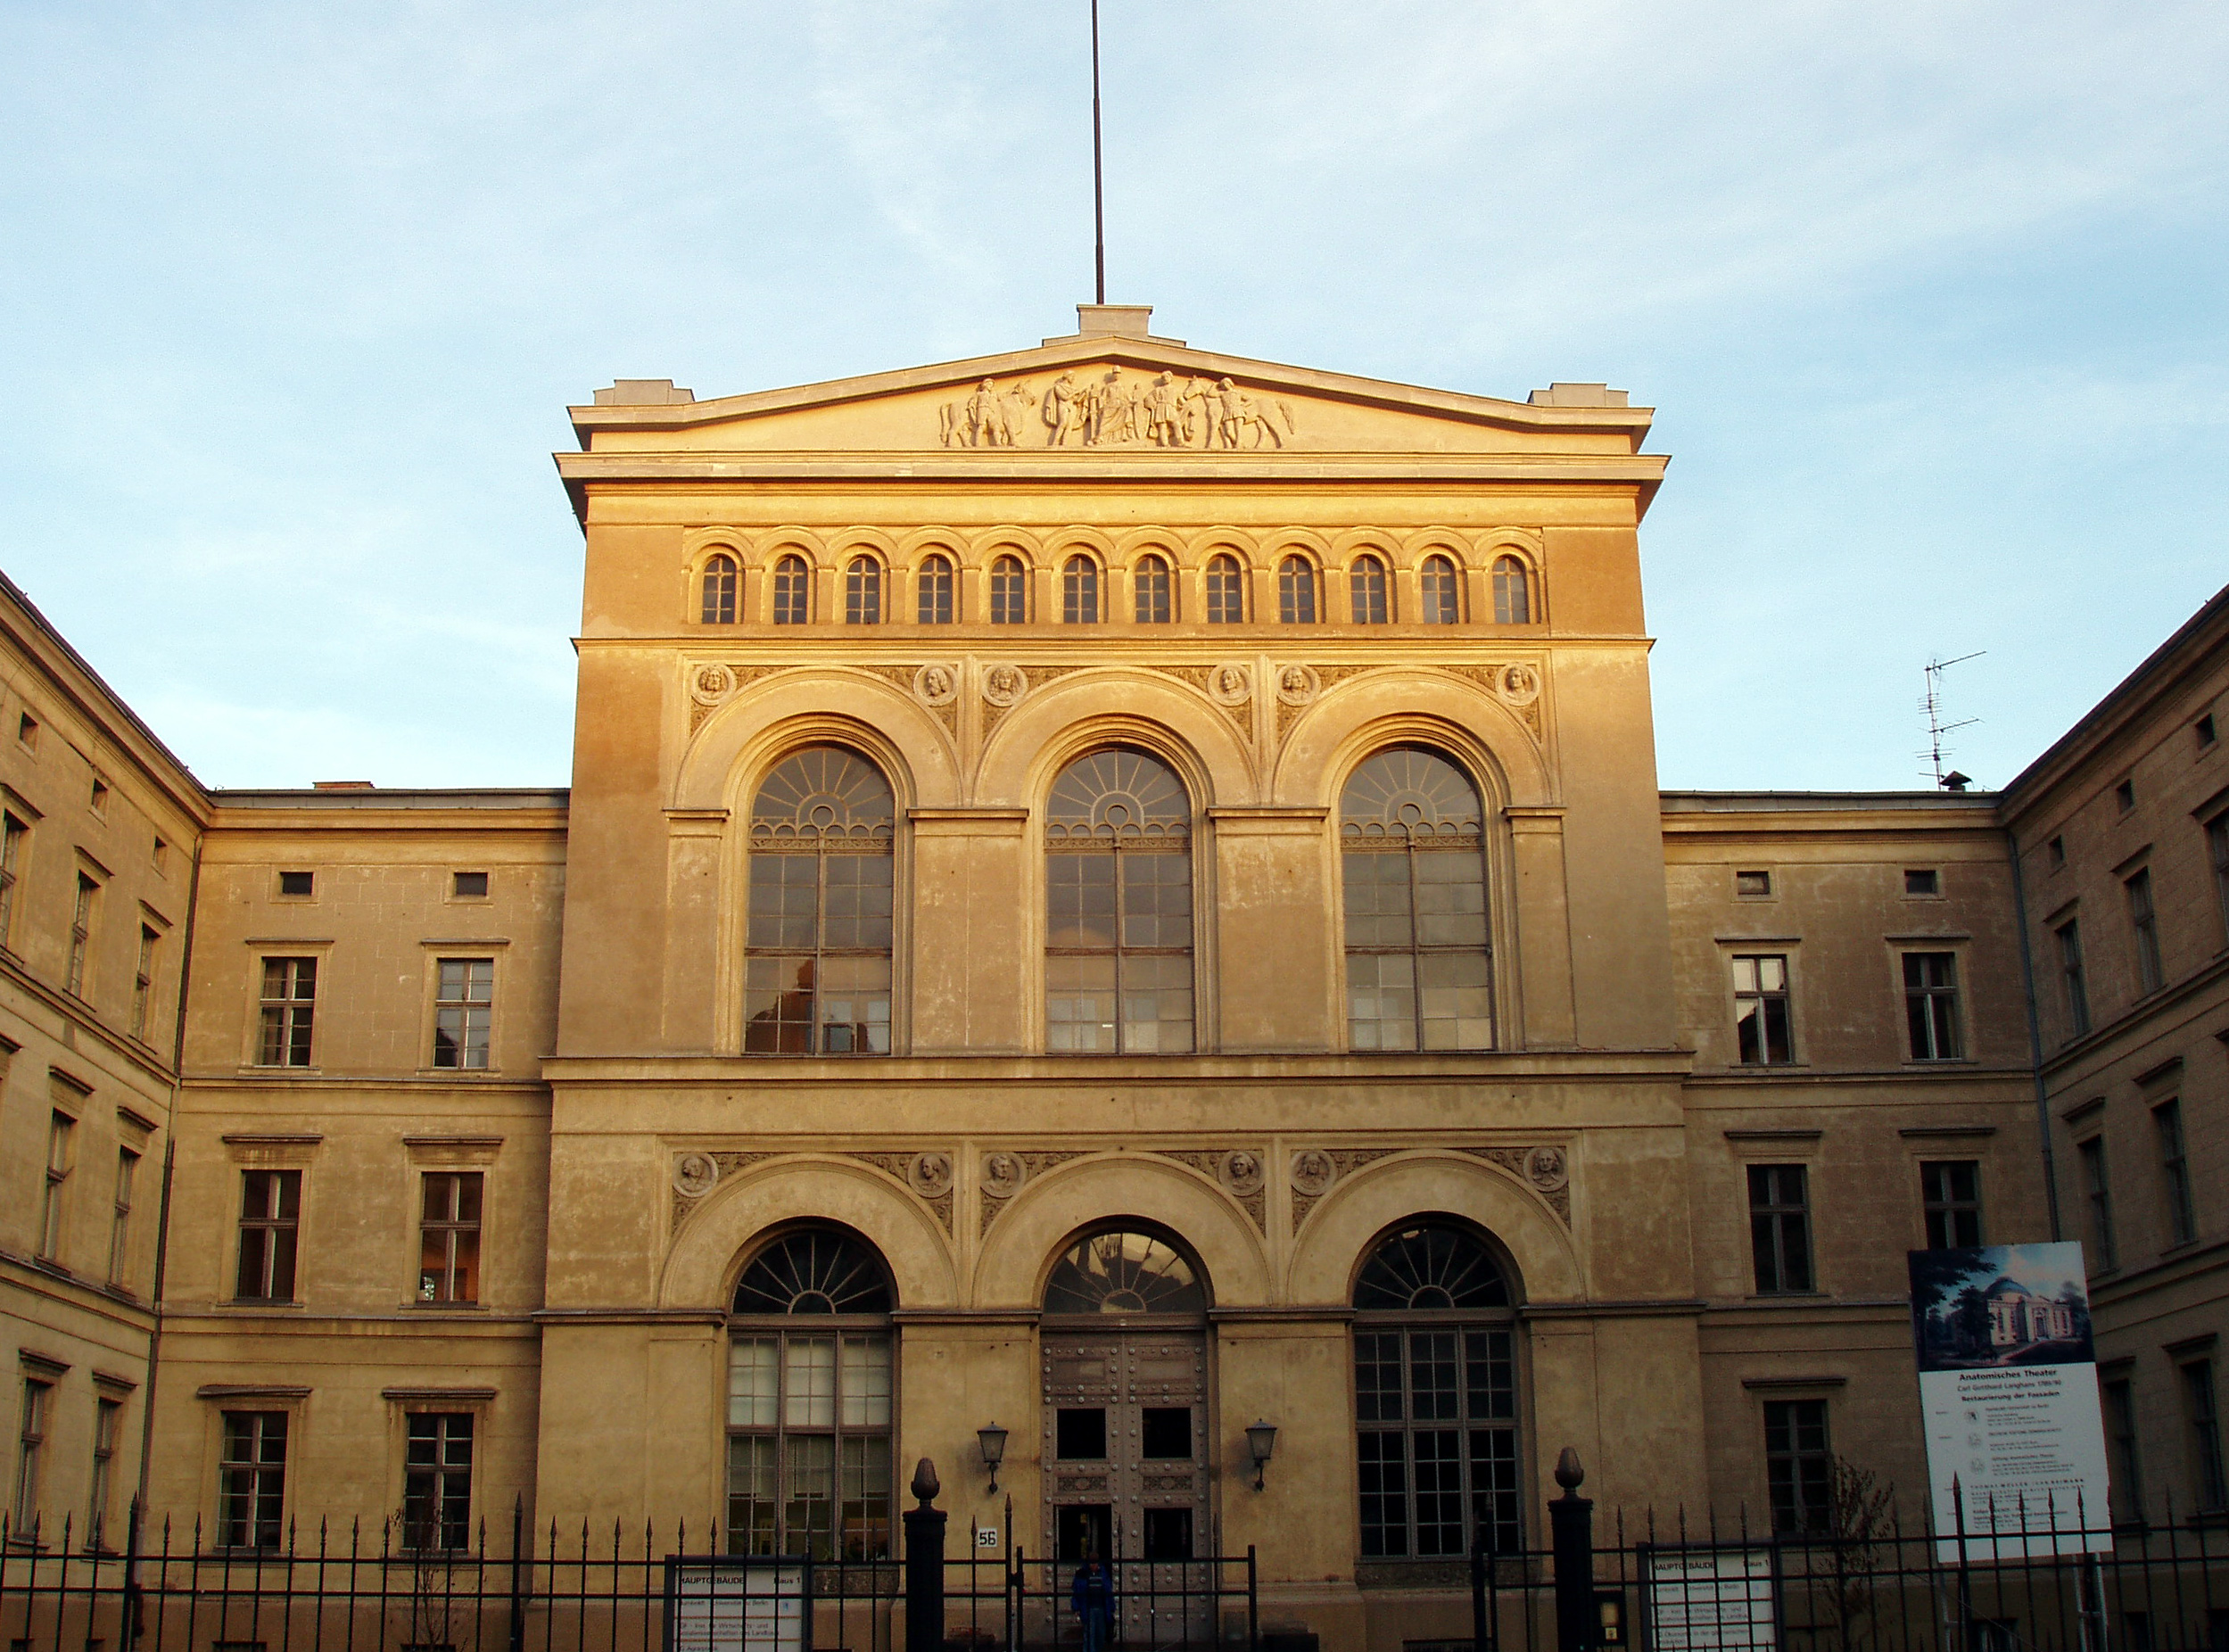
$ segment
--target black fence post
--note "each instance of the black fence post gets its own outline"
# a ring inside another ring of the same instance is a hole
[[[1487,1607],[1486,1570],[1488,1563],[1488,1524],[1482,1520],[1478,1523],[1469,1559],[1472,1613],[1474,1627],[1473,1652],[1490,1652],[1491,1633]]]
[[[515,1494],[510,1552],[508,1638],[509,1652],[524,1652],[525,1640],[524,1586],[524,1574],[525,1537],[522,1494]]]
[[[920,1506],[903,1514],[905,1547],[906,1652],[938,1652],[944,1640],[945,1513],[930,1506],[941,1487],[932,1461],[926,1458],[920,1459],[910,1487]]]
[[[1556,1482],[1564,1488],[1564,1495],[1549,1501],[1556,1605],[1557,1652],[1586,1652],[1597,1643],[1597,1626],[1593,1584],[1592,1501],[1577,1495],[1585,1476],[1575,1450],[1567,1446],[1561,1453],[1555,1472]]]

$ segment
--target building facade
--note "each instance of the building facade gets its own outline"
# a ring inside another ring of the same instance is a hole
[[[540,1519],[707,1524],[736,1552],[887,1553],[907,1465],[933,1458],[954,1521],[1057,1556],[1259,1552],[1276,1611],[1358,1648],[1457,1631],[1470,1542],[1538,1543],[1557,1451],[1576,1447],[1597,1499],[1816,1524],[1832,1458],[1922,1486],[1903,1251],[2051,1236],[2053,1216],[2038,1094],[2112,1092],[2095,1116],[2160,1118],[2159,1031],[2105,1021],[2039,1067],[2022,956],[2035,831],[2112,763],[2086,756],[2006,794],[1661,794],[1655,776],[1638,531],[1665,467],[1622,392],[1563,384],[1514,403],[1222,357],[1148,335],[1143,310],[1086,307],[1077,334],[1007,356],[704,402],[663,381],[622,381],[573,413],[582,448],[557,459],[587,540],[574,775],[565,792],[203,791],[18,601],[9,686],[110,789],[104,825],[77,769],[0,752],[25,896],[4,922],[7,1163],[29,1201],[62,1186],[68,1246],[25,1214],[4,1242],[25,1398],[12,1519],[116,1507],[130,1487],[223,1549],[277,1541],[290,1521],[400,1516],[417,1545],[447,1545],[520,1502]],[[2220,957],[2191,938],[2159,953],[2177,1004],[2183,1137],[2200,1150],[2221,1117]],[[2179,1367],[2131,1352],[2131,1382],[2186,1382],[2221,1295],[2206,1283],[2203,1179],[2184,1161],[2191,1247],[2128,1281],[2133,1316],[2169,1318]],[[136,1271],[88,1284],[108,1214],[78,1191],[120,1154],[116,1211],[165,1197],[168,1224],[112,1216]],[[995,1493],[978,1430],[1005,1431]]]

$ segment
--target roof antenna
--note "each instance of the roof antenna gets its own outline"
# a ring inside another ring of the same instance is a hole
[[[1985,655],[1986,649],[1946,660],[1932,657],[1924,669],[1927,687],[1919,706],[1927,718],[1930,743],[1928,751],[1922,755],[1929,760],[1934,783],[1938,789],[1962,793],[1972,782],[1971,778],[1954,769],[1946,773],[1943,765],[1946,749],[1944,738],[1955,731],[1980,723],[1980,718],[1968,718],[1947,723],[1942,721],[1941,679],[1946,668]]]
[[[1095,302],[1102,307],[1106,303],[1102,154],[1102,151],[1098,0],[1090,0],[1091,22],[1095,246]]]

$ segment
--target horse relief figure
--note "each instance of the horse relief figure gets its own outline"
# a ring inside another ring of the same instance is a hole
[[[1288,403],[1258,401],[1226,376],[1216,387],[1211,398],[1216,415],[1215,433],[1223,447],[1235,450],[1242,446],[1242,436],[1251,431],[1252,447],[1259,450],[1266,439],[1281,450],[1296,424]],[[1281,414],[1285,430],[1278,430],[1278,418]]]
[[[996,392],[994,381],[986,377],[964,401],[944,404],[939,412],[940,439],[945,447],[966,446],[1011,447],[1016,444],[1019,429],[1011,399],[1016,392],[1011,390],[1003,398]],[[1026,387],[1016,386],[1016,390],[1026,395]]]

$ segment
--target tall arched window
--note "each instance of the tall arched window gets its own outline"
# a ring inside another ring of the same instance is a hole
[[[1298,555],[1287,555],[1280,562],[1278,578],[1280,620],[1287,624],[1314,624],[1317,616],[1317,582],[1314,566],[1308,558]]]
[[[1205,591],[1207,620],[1211,624],[1238,624],[1244,619],[1243,577],[1237,559],[1227,554],[1218,554],[1211,558],[1207,566]]]
[[[1023,564],[1013,555],[1002,555],[993,561],[989,579],[989,620],[994,624],[1023,624],[1027,617],[1027,577]]]
[[[1454,624],[1459,621],[1459,599],[1456,570],[1449,558],[1434,554],[1425,558],[1420,569],[1419,590],[1422,622],[1425,624]]]
[[[796,554],[787,554],[778,558],[774,569],[772,599],[772,622],[777,624],[802,624],[807,622],[809,612],[810,572],[805,559]]]
[[[1064,624],[1095,624],[1099,618],[1099,570],[1096,562],[1087,556],[1077,554],[1068,558],[1062,571],[1062,615]]]
[[[1350,1048],[1353,1050],[1473,1050],[1493,1045],[1490,971],[1481,800],[1474,783],[1445,756],[1417,747],[1396,747],[1375,754],[1355,769],[1342,795],[1341,814]]]
[[[846,568],[845,582],[845,621],[851,624],[879,624],[882,618],[882,570],[879,563],[872,558],[862,556],[853,558]]]
[[[888,1317],[896,1303],[886,1268],[871,1245],[840,1228],[816,1227],[791,1231],[762,1249],[742,1272],[732,1303],[727,1423],[727,1552],[747,1555],[809,1555],[816,1559],[878,1560],[890,1557],[892,1368]]]
[[[708,558],[704,566],[701,590],[701,623],[708,624],[728,624],[735,623],[738,599],[738,571],[735,560],[724,553],[718,553]]]
[[[1374,1249],[1358,1276],[1353,1300],[1361,1553],[1371,1557],[1460,1557],[1482,1524],[1490,1553],[1513,1553],[1521,1546],[1513,1294],[1498,1265],[1480,1237],[1451,1222],[1425,1218],[1389,1235]]]
[[[1189,1052],[1194,1043],[1189,798],[1175,772],[1159,759],[1134,748],[1099,750],[1069,765],[1053,783],[1047,801],[1046,1048],[1053,1052]]]
[[[1132,580],[1135,597],[1135,618],[1138,624],[1168,624],[1173,616],[1171,582],[1168,564],[1159,555],[1149,555],[1141,558],[1133,570]]]
[[[863,757],[839,747],[820,744],[794,752],[767,775],[754,799],[750,826],[744,1050],[752,1054],[879,1054],[889,1052],[892,939],[893,793],[883,775]]]
[[[1389,611],[1386,569],[1383,561],[1373,554],[1357,558],[1348,574],[1352,622],[1358,624],[1381,624],[1388,622]]]
[[[954,623],[955,611],[954,570],[950,559],[941,554],[932,554],[923,558],[916,575],[917,622],[922,624],[943,624]]]
[[[1111,1229],[1079,1239],[1063,1252],[1048,1276],[1043,1303],[1046,1314],[1204,1313],[1209,1304],[1197,1270],[1184,1254],[1165,1240],[1146,1232]]]
[[[1523,561],[1514,556],[1505,555],[1496,558],[1491,570],[1496,624],[1528,624],[1531,622],[1531,605],[1527,570]]]

